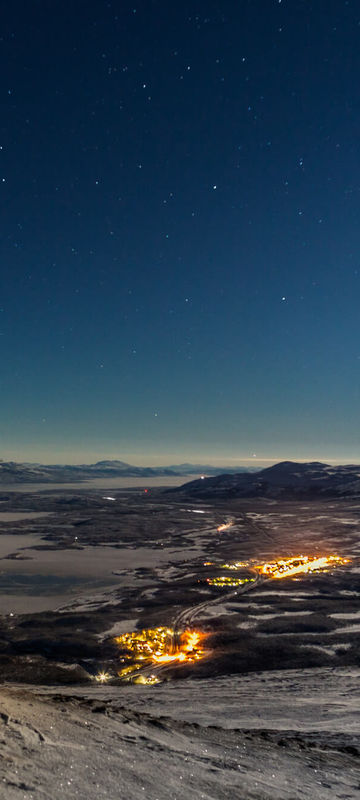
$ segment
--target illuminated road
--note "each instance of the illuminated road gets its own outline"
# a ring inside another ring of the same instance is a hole
[[[152,676],[155,683],[159,678],[159,674],[171,664],[175,665],[205,657],[207,650],[202,650],[193,659],[190,647],[188,653],[184,655],[184,636],[197,636],[196,632],[190,633],[197,617],[206,611],[210,607],[229,602],[233,598],[237,599],[241,595],[247,593],[260,584],[266,581],[288,578],[301,574],[306,574],[331,569],[348,564],[349,560],[336,555],[320,556],[299,555],[253,566],[246,567],[254,576],[253,580],[248,580],[242,585],[238,585],[230,591],[186,609],[180,611],[172,621],[171,628],[167,629],[169,637],[168,655],[161,659],[164,663],[157,663],[145,666],[137,672],[137,677],[143,676],[144,680]],[[224,565],[224,568],[233,569],[237,566],[242,569],[244,564]],[[226,577],[218,579],[226,582]]]
[[[201,615],[205,616],[209,608],[218,605],[224,605],[233,599],[238,600],[241,595],[245,594],[266,581],[292,577],[296,575],[328,570],[348,563],[348,560],[336,555],[302,555],[278,558],[271,562],[258,564],[241,561],[219,565],[213,562],[205,562],[205,566],[214,566],[217,574],[206,578],[208,585],[222,590],[219,594],[178,612],[169,625],[134,631],[114,638],[122,654],[121,660],[123,665],[118,674],[121,680],[137,683],[158,683],[161,679],[161,675],[171,667],[194,663],[211,655],[211,651],[206,649],[206,634],[195,628],[196,621]],[[251,526],[252,532],[264,537],[273,539],[259,524],[245,514],[247,523]],[[225,523],[217,527],[217,532],[221,534],[234,526],[235,520],[228,518]],[[102,682],[108,680],[107,673],[99,673],[98,680]],[[232,570],[232,574],[219,574],[220,565],[223,570]]]
[[[152,662],[136,666],[133,671],[130,666],[129,679],[135,682],[154,683],[159,682],[161,674],[168,669],[169,665],[174,666],[179,666],[185,663],[193,662],[210,655],[210,651],[200,648],[197,639],[201,642],[204,636],[190,629],[196,617],[205,612],[211,606],[227,602],[232,599],[248,592],[266,579],[255,570],[251,570],[255,576],[253,580],[230,591],[179,612],[173,620],[170,628],[165,629],[168,636],[168,642],[167,655],[161,656],[152,656]],[[192,643],[194,643],[194,651],[192,651]],[[127,679],[126,672],[123,677]]]
[[[174,619],[172,623],[172,626],[175,632],[191,625],[196,617],[202,612],[206,612],[207,608],[214,605],[228,602],[232,598],[248,592],[266,579],[254,569],[251,569],[254,575],[254,580],[228,592],[220,595],[212,599],[207,600],[201,603],[180,612]]]

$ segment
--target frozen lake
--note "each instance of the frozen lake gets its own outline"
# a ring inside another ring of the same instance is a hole
[[[49,546],[49,542],[35,534],[8,534],[0,535],[0,613],[33,613],[56,608],[69,601],[69,595],[86,590],[91,592],[94,588],[127,585],[138,580],[136,576],[128,573],[140,568],[155,567],[198,557],[198,551],[195,547],[185,550],[180,547],[158,548],[144,547],[132,548],[127,546],[114,548],[110,545],[87,546],[82,549],[77,548],[59,549],[50,545],[50,549],[42,550],[31,549],[39,545]]]
[[[0,511],[0,523],[4,523],[9,522],[40,518],[49,516],[50,512],[4,512]]]
[[[45,540],[41,540],[37,537],[14,536],[0,537],[1,553],[0,570],[4,570],[8,573],[39,574],[93,578],[108,578],[115,574],[120,578],[122,571],[156,566],[173,561],[181,561],[199,554],[196,549],[185,549],[140,547],[136,548],[116,548],[109,546],[87,546],[83,549],[70,548],[64,549],[32,550],[31,546],[38,544],[48,544]],[[25,560],[6,559],[6,555],[20,551]]]
[[[148,478],[138,477],[123,477],[95,478],[91,480],[66,483],[26,483],[0,484],[0,491],[12,491],[26,493],[49,492],[53,491],[70,490],[74,491],[92,489],[114,489],[149,488],[179,486],[187,482],[200,478],[199,474],[195,475],[179,476],[161,476]]]

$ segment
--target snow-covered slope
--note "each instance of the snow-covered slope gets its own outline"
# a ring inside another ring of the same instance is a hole
[[[75,798],[82,800],[138,800],[143,797],[149,800],[244,800],[332,800],[337,797],[357,798],[360,779],[359,760],[359,720],[355,712],[359,699],[359,671],[314,670],[309,673],[293,672],[271,673],[206,681],[192,681],[153,688],[75,690],[36,690],[6,687],[1,690],[1,732],[0,797],[7,800],[61,800]]]

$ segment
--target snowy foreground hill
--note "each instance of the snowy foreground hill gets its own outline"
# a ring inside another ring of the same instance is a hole
[[[358,798],[360,790],[360,766],[359,669],[325,669],[273,672],[162,684],[157,687],[64,688],[3,686],[1,690],[1,728],[0,797],[6,800],[61,800],[65,798],[123,800],[179,800],[185,798],[200,800],[325,800]]]

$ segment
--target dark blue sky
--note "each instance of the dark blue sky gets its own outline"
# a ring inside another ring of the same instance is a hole
[[[0,115],[1,277],[0,305],[1,387],[1,455],[5,458],[83,461],[105,456],[152,462],[189,459],[269,457],[359,459],[360,112],[360,8],[356,0],[206,0],[153,0],[105,2],[94,0],[14,2],[3,10],[0,25]]]

